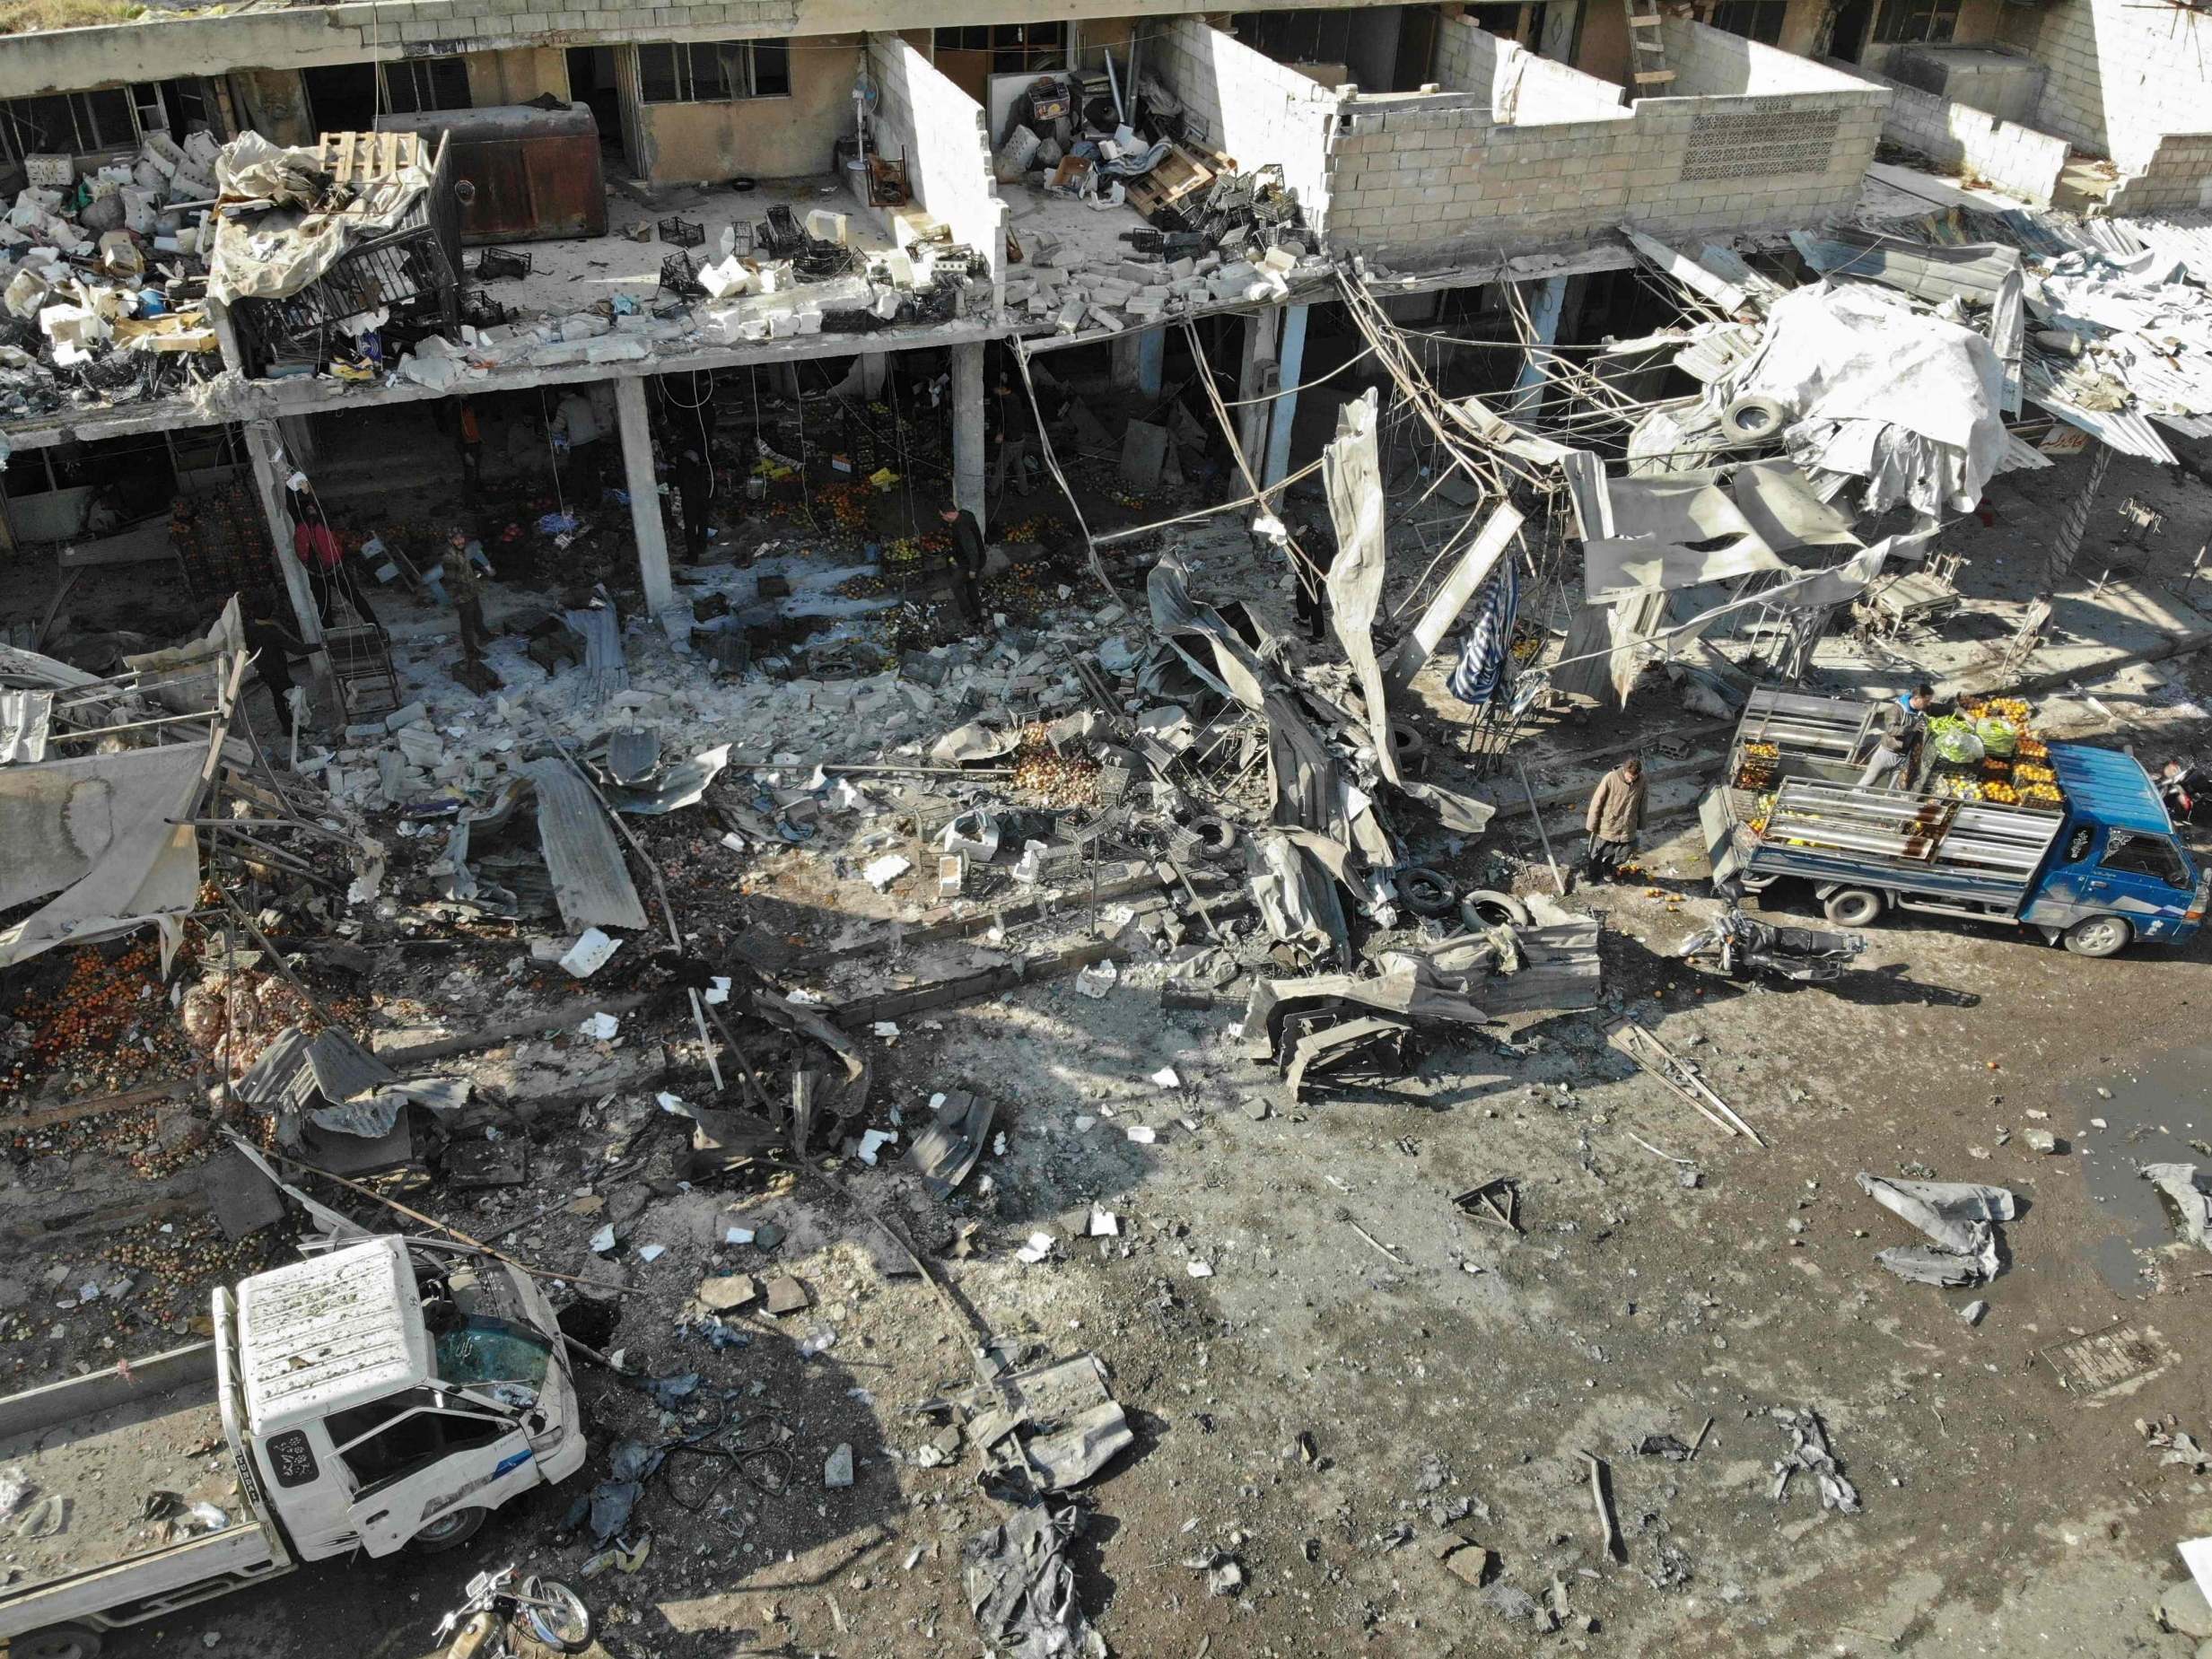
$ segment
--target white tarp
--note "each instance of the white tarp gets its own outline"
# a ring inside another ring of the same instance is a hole
[[[1323,453],[1323,471],[1338,548],[1325,577],[1334,631],[1358,676],[1370,738],[1382,774],[1394,783],[1399,781],[1394,749],[1390,741],[1384,677],[1373,648],[1372,625],[1379,607],[1386,572],[1385,509],[1377,440],[1377,391],[1373,389],[1339,406],[1336,435]]]
[[[215,164],[220,201],[206,289],[209,297],[227,304],[242,298],[285,298],[309,287],[334,266],[353,242],[399,228],[433,181],[432,170],[419,162],[356,187],[324,188],[327,174],[317,150],[281,147],[249,131],[225,145]]]
[[[0,769],[0,843],[9,853],[0,863],[0,908],[9,908],[52,892],[57,896],[29,918],[0,934],[0,967],[23,960],[61,942],[102,939],[130,930],[151,918],[174,918],[195,908],[199,878],[197,834],[190,819],[209,756],[205,745],[178,745]]]
[[[1870,285],[1797,289],[1774,303],[1763,346],[1743,371],[1711,389],[1718,408],[1747,395],[1771,400],[1786,411],[1783,438],[1790,457],[1803,467],[1867,478],[1865,509],[1877,512],[1903,501],[1928,518],[1973,508],[2004,451],[2007,441],[1998,412],[2004,398],[2004,368],[1988,340],[1972,330],[1919,311],[1904,296]]]

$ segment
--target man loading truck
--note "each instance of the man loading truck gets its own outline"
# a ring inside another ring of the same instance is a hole
[[[452,1548],[474,1534],[491,1511],[529,1489],[566,1479],[586,1461],[587,1440],[554,1310],[529,1276],[477,1250],[428,1240],[379,1237],[354,1241],[214,1292],[214,1340],[0,1400],[0,1482],[14,1481],[15,1574],[0,1592],[0,1630],[11,1659],[95,1659],[106,1630],[146,1621],[333,1555]]]

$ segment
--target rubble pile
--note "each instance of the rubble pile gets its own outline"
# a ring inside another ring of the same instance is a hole
[[[190,362],[218,353],[217,341],[205,312],[205,209],[215,194],[212,168],[219,148],[205,131],[193,133],[179,145],[160,131],[149,132],[135,162],[108,163],[79,179],[68,156],[32,156],[31,179],[0,223],[0,299],[11,321],[0,334],[0,414],[25,419],[69,405],[125,402],[184,387]]]

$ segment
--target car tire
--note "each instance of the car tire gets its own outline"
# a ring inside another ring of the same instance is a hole
[[[1496,890],[1478,889],[1468,892],[1460,901],[1461,921],[1471,931],[1479,931],[1489,926],[1507,924],[1526,927],[1532,925],[1532,917],[1526,904],[1517,896]]]
[[[439,1554],[456,1549],[471,1538],[481,1529],[489,1514],[486,1508],[473,1506],[455,1509],[442,1515],[417,1531],[409,1541],[408,1549],[419,1554]]]
[[[1846,887],[1830,894],[1823,901],[1823,913],[1831,923],[1845,928],[1861,928],[1872,925],[1881,917],[1883,904],[1880,895],[1872,889]]]
[[[104,1648],[104,1637],[98,1632],[83,1627],[73,1625],[47,1628],[13,1638],[8,1645],[9,1659],[97,1659]]]
[[[2087,918],[2073,925],[2062,938],[2067,950],[2084,956],[2099,959],[2113,956],[2127,947],[2133,939],[2132,929],[2127,921],[2117,916],[2102,915]]]
[[[1408,909],[1419,917],[1434,918],[1450,914],[1456,906],[1456,891],[1449,878],[1439,872],[1419,867],[1400,871],[1394,880]]]

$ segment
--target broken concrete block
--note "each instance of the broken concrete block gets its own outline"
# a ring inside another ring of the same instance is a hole
[[[806,228],[809,235],[818,240],[844,245],[847,240],[849,223],[847,215],[824,209],[811,209],[806,216]]]
[[[707,1278],[701,1282],[696,1294],[697,1299],[704,1307],[713,1313],[729,1312],[746,1305],[757,1298],[760,1293],[757,1282],[751,1275],[737,1274]]]
[[[1286,273],[1295,267],[1297,261],[1296,254],[1283,248],[1278,247],[1268,249],[1261,258],[1260,264],[1263,268],[1281,273]]]
[[[839,1443],[825,1463],[824,1485],[826,1489],[848,1489],[853,1485],[855,1475],[853,1451],[849,1443]]]
[[[1120,480],[1128,487],[1141,493],[1157,487],[1170,437],[1165,426],[1132,419],[1123,432],[1119,470]]]
[[[427,712],[426,704],[419,700],[411,703],[386,717],[383,728],[388,731],[394,732],[425,718]]]
[[[1056,332],[1065,335],[1074,335],[1082,327],[1088,309],[1087,301],[1078,295],[1070,299],[1062,305],[1056,321]]]

